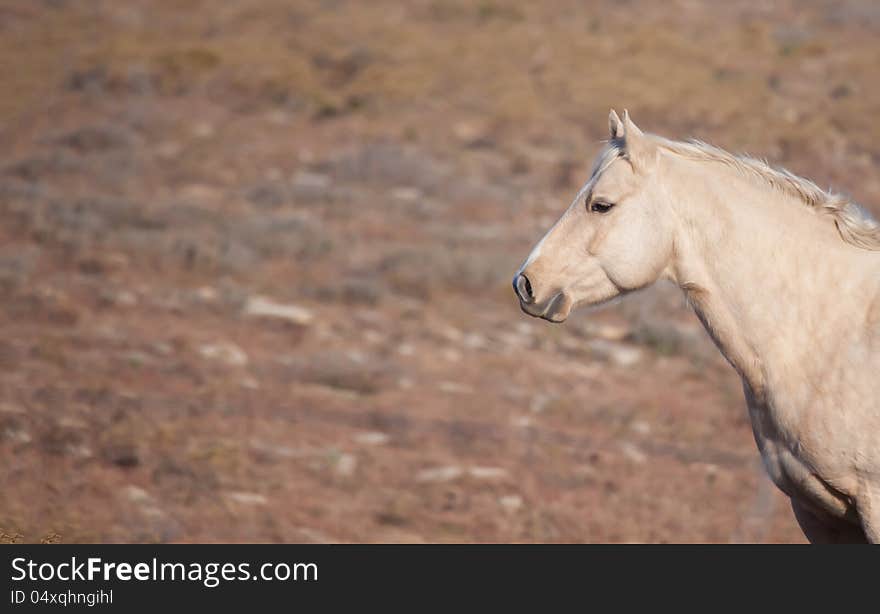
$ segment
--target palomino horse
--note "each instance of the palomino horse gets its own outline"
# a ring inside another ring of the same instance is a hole
[[[680,286],[711,338],[741,377],[755,439],[771,480],[789,496],[796,518],[810,542],[880,541],[880,225],[854,203],[818,188],[814,183],[750,158],[737,156],[699,142],[675,142],[641,132],[625,112],[623,119],[610,112],[610,141],[599,155],[590,178],[568,209],[534,248],[514,278],[514,288],[525,313],[559,323],[578,305],[597,305],[666,277]]]

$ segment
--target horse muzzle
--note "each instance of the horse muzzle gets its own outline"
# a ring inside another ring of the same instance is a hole
[[[519,300],[520,306],[523,312],[531,316],[541,318],[551,322],[563,322],[569,315],[572,305],[572,301],[568,295],[561,291],[550,295],[546,300],[540,300],[536,296],[532,282],[525,274],[517,273],[513,279],[513,289]]]

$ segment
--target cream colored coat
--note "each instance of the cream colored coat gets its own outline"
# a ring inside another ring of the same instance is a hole
[[[610,119],[611,139],[597,161],[592,177],[557,223],[537,245],[513,280],[523,311],[553,321],[561,321],[579,304],[598,304],[666,277],[680,285],[711,337],[741,377],[755,438],[771,480],[791,498],[796,518],[810,541],[880,541],[880,250],[879,225],[844,198],[821,191],[812,183],[749,158],[737,157],[704,144],[674,142],[642,133],[625,113],[623,121],[612,111]]]

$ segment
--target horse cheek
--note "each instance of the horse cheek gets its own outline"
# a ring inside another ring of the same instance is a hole
[[[616,286],[624,290],[633,290],[647,286],[656,281],[666,267],[670,251],[666,246],[665,233],[654,224],[648,224],[644,218],[625,220],[620,227],[624,231],[608,237],[603,248],[603,261],[607,262],[606,273]]]

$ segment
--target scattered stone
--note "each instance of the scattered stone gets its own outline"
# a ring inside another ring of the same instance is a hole
[[[277,125],[287,125],[290,121],[290,114],[282,110],[274,110],[267,113],[266,118],[268,122]]]
[[[555,396],[539,393],[532,398],[529,408],[533,413],[541,413],[546,409],[547,405],[556,399]]]
[[[113,302],[117,305],[129,307],[137,305],[138,299],[136,294],[128,290],[121,290],[113,295]]]
[[[168,159],[173,159],[178,157],[181,153],[183,149],[182,145],[178,142],[174,141],[166,141],[157,145],[156,150],[157,155],[161,158]]]
[[[404,186],[393,188],[391,194],[392,199],[405,204],[418,203],[423,197],[422,191],[417,188]]]
[[[527,322],[518,322],[515,328],[516,328],[517,332],[523,335],[532,336],[534,333],[534,329],[533,325]]]
[[[136,367],[141,367],[145,365],[151,364],[154,362],[151,356],[143,352],[134,350],[122,354],[129,365]]]
[[[471,349],[483,349],[487,347],[487,341],[485,337],[476,333],[470,333],[466,334],[463,340],[463,344],[467,347]]]
[[[169,343],[163,342],[154,342],[151,346],[154,351],[159,354],[164,356],[168,356],[174,353],[174,349]]]
[[[14,443],[25,444],[30,443],[32,439],[31,435],[24,429],[8,428],[3,431],[4,437]]]
[[[621,341],[627,338],[632,332],[631,328],[625,325],[601,323],[588,326],[587,329],[588,334],[609,341]]]
[[[364,333],[364,339],[369,343],[375,345],[382,343],[385,339],[385,336],[379,332],[374,330],[365,330]]]
[[[70,415],[71,416],[62,416],[57,419],[56,423],[57,425],[66,429],[88,429],[89,425],[86,421],[78,417]]]
[[[573,467],[572,474],[582,479],[590,479],[594,478],[597,474],[596,469],[590,465],[584,464]]]
[[[512,425],[518,428],[527,428],[531,427],[533,422],[530,416],[514,416],[511,421]]]
[[[507,348],[528,348],[531,344],[531,337],[514,332],[503,331],[495,334],[498,341]]]
[[[571,336],[573,337],[563,337],[556,342],[558,347],[566,352],[571,353],[576,355],[581,353],[584,347],[583,341],[579,338]]]
[[[260,390],[260,383],[254,378],[249,376],[244,378],[240,381],[240,385],[244,388],[251,390]]]
[[[505,478],[508,474],[507,470],[499,467],[486,467],[476,466],[468,469],[468,474],[475,479],[487,480],[491,480]]]
[[[76,458],[85,459],[91,458],[93,455],[92,449],[87,446],[83,444],[71,444],[67,446],[66,450],[69,455]]]
[[[649,423],[639,420],[637,420],[631,423],[631,429],[635,432],[641,435],[648,435],[651,431],[651,427]]]
[[[190,201],[194,203],[214,206],[221,195],[218,189],[210,185],[199,183],[194,183],[183,187],[180,192],[180,196],[185,200]]]
[[[449,362],[455,363],[460,362],[462,358],[462,353],[452,348],[446,348],[443,352],[443,358]]]
[[[234,344],[229,342],[220,342],[211,344],[204,344],[199,347],[200,354],[205,358],[218,361],[231,366],[243,366],[248,364],[249,360],[248,356],[241,348]]]
[[[268,503],[268,499],[263,495],[257,493],[243,492],[229,492],[225,494],[228,499],[239,504],[255,506],[258,505],[264,505]]]
[[[199,122],[194,125],[192,130],[192,134],[196,137],[201,138],[209,138],[215,134],[215,130],[212,124],[205,122]]]
[[[257,440],[251,442],[250,446],[255,451],[268,456],[287,458],[304,458],[313,457],[319,454],[319,451],[311,448],[295,448],[287,446],[270,444]]]
[[[606,360],[620,367],[628,367],[636,365],[642,360],[643,352],[638,348],[615,342],[602,339],[595,339],[588,342],[588,347],[595,356],[601,360]]]
[[[640,450],[637,446],[629,442],[623,442],[620,447],[625,457],[634,463],[638,464],[642,464],[647,461],[648,458],[646,454]]]
[[[278,303],[266,297],[260,296],[254,296],[249,299],[244,310],[245,314],[256,317],[263,317],[283,319],[294,323],[300,326],[305,326],[311,323],[314,317],[311,311],[298,305]]]
[[[199,300],[205,302],[212,302],[216,301],[218,297],[218,293],[216,289],[212,287],[208,286],[202,286],[196,290],[196,295]]]
[[[714,478],[718,474],[719,470],[719,466],[711,463],[703,463],[703,469],[706,474],[709,478]]]
[[[454,394],[469,394],[474,392],[472,387],[454,382],[448,381],[439,382],[438,388],[443,392]]]
[[[346,477],[353,475],[357,467],[357,459],[354,455],[347,453],[343,453],[338,458],[335,464],[335,471],[338,475]]]
[[[587,381],[596,379],[602,373],[602,368],[600,365],[593,363],[582,364],[575,361],[563,361],[556,363],[546,363],[542,365],[542,369],[548,373],[562,377],[575,377]]]
[[[477,120],[472,120],[468,121],[460,121],[455,123],[452,128],[453,135],[466,147],[472,148],[491,147],[494,143],[489,125],[485,122]]]
[[[387,434],[376,431],[372,431],[370,432],[358,433],[353,438],[355,442],[363,445],[376,446],[384,445],[389,442],[390,438]]]
[[[442,336],[447,339],[454,342],[460,342],[464,336],[462,332],[456,328],[450,325],[444,325],[439,331]]]
[[[369,357],[361,351],[355,350],[350,350],[345,353],[348,359],[353,363],[361,365],[366,365],[369,361]]]
[[[517,495],[506,495],[508,496],[503,496],[498,499],[499,504],[506,510],[512,512],[519,510],[523,506],[523,501],[521,497]]]
[[[128,500],[135,505],[142,518],[147,521],[146,530],[151,539],[165,541],[173,539],[181,533],[181,527],[172,519],[168,518],[166,514],[147,491],[140,487],[133,485],[129,485],[122,488],[121,493]]]
[[[415,354],[415,349],[413,345],[406,343],[402,343],[397,349],[398,354],[402,356],[411,356]]]
[[[301,527],[296,530],[307,542],[312,543],[322,544],[339,543],[340,540],[335,539],[320,531],[309,527]]]
[[[781,116],[782,115],[783,120],[790,124],[796,124],[801,121],[801,115],[796,108],[792,107],[787,107],[782,110]]]
[[[440,467],[425,469],[418,472],[416,476],[416,481],[421,482],[447,482],[460,478],[464,473],[461,467],[454,466]]]
[[[135,485],[128,485],[122,489],[122,492],[129,501],[139,504],[150,504],[154,501],[147,491]]]
[[[420,482],[447,482],[457,479],[466,475],[472,478],[480,480],[495,480],[505,478],[509,475],[506,469],[498,467],[476,466],[465,469],[458,466],[444,466],[422,470],[416,475],[416,480]]]

